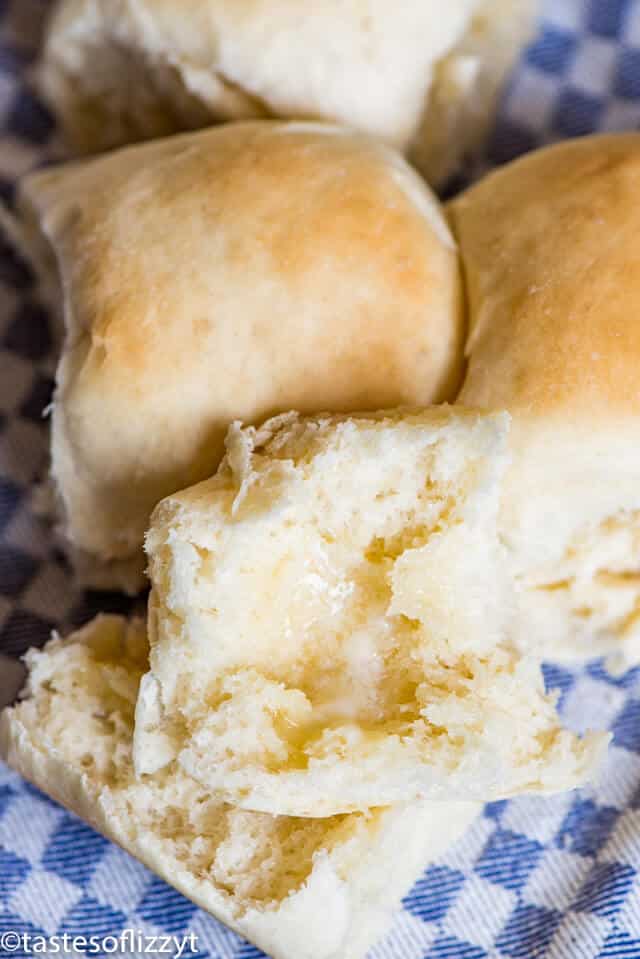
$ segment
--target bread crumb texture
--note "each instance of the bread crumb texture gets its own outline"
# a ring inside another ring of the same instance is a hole
[[[401,411],[360,416],[276,417],[259,429],[231,427],[225,460],[214,478],[162,502],[155,511],[147,544],[153,588],[150,601],[151,668],[138,703],[134,751],[136,770],[142,777],[173,761],[214,794],[245,808],[304,816],[325,816],[417,798],[487,800],[527,791],[549,792],[577,786],[595,767],[606,737],[588,736],[581,741],[559,727],[553,697],[545,696],[538,664],[515,654],[508,641],[514,602],[496,529],[508,425],[507,415],[486,416],[444,407],[424,412]]]
[[[187,895],[277,959],[359,959],[388,922],[393,909],[422,870],[429,855],[438,855],[469,823],[479,808],[471,803],[425,803],[314,820],[250,812],[221,803],[174,762],[141,780],[135,777],[132,754],[135,704],[141,677],[148,666],[148,647],[144,623],[113,616],[101,616],[65,641],[55,637],[42,651],[33,650],[26,656],[30,676],[20,704],[0,714],[0,754],[22,774],[119,843]]]
[[[637,564],[640,551],[640,510],[621,509],[617,513],[586,525],[577,532],[558,559],[530,570],[520,576],[521,589],[522,620],[528,619],[546,640],[546,647],[565,659],[608,654],[610,668],[627,668],[640,660],[640,571]]]
[[[319,844],[329,848],[344,835],[347,816],[311,821],[247,812],[213,801],[204,788],[178,770],[165,768],[152,782],[139,783],[133,774],[131,748],[137,691],[148,654],[144,627],[130,626],[127,630],[105,618],[104,627],[92,634],[89,644],[54,640],[43,653],[32,649],[26,658],[30,671],[28,697],[17,709],[22,722],[49,744],[74,768],[88,773],[97,792],[102,789],[110,807],[120,816],[127,816],[131,831],[147,831],[171,847],[173,854],[202,877],[208,875],[231,895],[249,903],[283,899],[306,879],[312,867],[312,854]],[[350,827],[366,817],[354,817]]]

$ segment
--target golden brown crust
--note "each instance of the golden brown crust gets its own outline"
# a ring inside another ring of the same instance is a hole
[[[540,150],[490,175],[451,204],[448,213],[460,244],[470,309],[470,332],[467,344],[468,372],[458,401],[488,410],[506,409],[513,415],[510,442],[512,459],[503,494],[500,526],[520,581],[517,642],[546,656],[590,657],[612,652],[632,663],[638,662],[640,594],[637,571],[640,506],[639,414],[640,312],[640,134],[587,137]]]
[[[254,122],[229,126],[127,149],[87,163],[34,175],[24,186],[25,201],[33,208],[57,255],[66,299],[68,342],[59,370],[53,425],[53,468],[68,514],[70,536],[77,546],[104,559],[127,558],[139,548],[151,509],[161,497],[212,474],[221,455],[223,434],[232,418],[252,423],[285,409],[347,411],[407,404],[423,405],[453,397],[460,381],[463,321],[457,252],[435,199],[396,153],[352,133],[324,126]]]
[[[640,362],[640,324],[632,319],[640,314],[640,213],[637,197],[640,181],[640,134],[593,136],[535,152],[489,176],[449,205],[448,213],[463,254],[471,321],[467,350],[470,364],[459,401],[485,408],[504,408],[525,417],[560,416],[567,422],[614,415],[635,416],[640,412],[638,373]]]

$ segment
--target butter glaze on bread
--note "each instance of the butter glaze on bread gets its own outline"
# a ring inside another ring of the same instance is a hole
[[[137,709],[134,757],[140,775],[175,761],[213,793],[244,808],[306,816],[324,816],[408,800],[490,800],[526,792],[552,792],[575,787],[595,772],[605,738],[593,734],[581,741],[560,727],[553,697],[545,696],[539,664],[516,655],[510,645],[510,623],[514,600],[496,527],[509,419],[503,415],[488,417],[447,406],[421,411],[391,411],[351,417],[278,417],[257,430],[230,428],[227,458],[214,478],[163,500],[155,510],[146,542],[152,586],[149,610],[150,672],[143,680]]]

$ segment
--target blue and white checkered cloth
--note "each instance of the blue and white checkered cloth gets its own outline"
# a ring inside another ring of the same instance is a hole
[[[587,724],[614,731],[605,773],[598,786],[552,799],[529,798],[491,804],[463,839],[425,873],[407,897],[390,933],[370,954],[370,959],[640,959],[640,669],[614,679],[597,662],[575,672],[549,664],[545,670],[548,686],[562,689],[561,708],[567,724],[580,732]],[[116,936],[124,929],[179,935],[194,932],[202,959],[258,959],[262,954],[227,930],[133,860],[0,764],[0,932]],[[48,317],[37,300],[29,269],[5,246],[0,246],[0,650],[16,655],[47,638],[53,625],[68,629],[102,609],[122,609],[121,597],[73,594],[68,569],[32,510],[32,491],[45,472],[47,441],[42,412],[50,397],[53,356]],[[540,33],[520,63],[505,97],[487,156],[487,166],[505,161],[543,142],[598,130],[634,129],[640,126],[640,0],[548,0]],[[27,78],[47,4],[44,0],[0,0],[0,197],[10,201],[15,176],[47,158],[55,144],[50,115],[29,89]]]

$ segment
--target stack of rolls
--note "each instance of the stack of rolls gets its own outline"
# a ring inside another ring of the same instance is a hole
[[[102,615],[75,634],[28,653],[29,679],[20,702],[0,713],[0,751],[14,768],[127,849],[192,899],[277,959],[362,959],[426,864],[460,836],[485,800],[573,789],[596,775],[608,737],[598,732],[579,738],[563,728],[541,677],[541,657],[607,654],[627,664],[637,656],[640,465],[635,454],[638,396],[633,373],[640,346],[634,323],[638,221],[632,197],[640,169],[640,135],[594,137],[546,149],[495,172],[445,207],[396,149],[343,126],[253,119],[141,144],[27,177],[18,198],[23,233],[57,297],[66,329],[52,414],[52,469],[60,526],[79,573],[94,584],[136,591],[151,582],[146,621]]]

